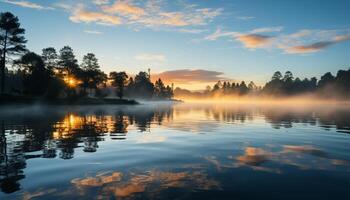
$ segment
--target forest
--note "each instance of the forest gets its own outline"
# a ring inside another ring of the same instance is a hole
[[[79,64],[73,50],[70,46],[65,46],[58,51],[52,47],[43,48],[41,55],[35,53],[28,50],[25,45],[27,41],[24,36],[25,30],[20,26],[19,19],[11,13],[7,12],[0,15],[0,26],[1,78],[1,86],[0,91],[2,96],[11,95],[36,97],[40,97],[49,100],[60,98],[100,97],[115,96],[121,99],[125,97],[130,98],[137,98],[157,100],[171,99],[173,95],[173,91],[170,86],[166,86],[160,78],[154,83],[151,82],[150,71],[146,72],[141,71],[133,78],[124,71],[112,71],[108,75],[101,70],[97,57],[92,53],[87,53]],[[11,64],[11,70],[7,67]]]
[[[328,72],[321,76],[319,80],[315,77],[310,78],[305,78],[302,80],[298,77],[294,77],[292,72],[288,71],[283,75],[280,71],[275,72],[272,76],[271,80],[262,87],[257,85],[251,80],[248,85],[244,80],[238,83],[227,81],[219,81],[212,87],[208,86],[204,92],[192,92],[188,90],[177,88],[174,91],[175,96],[198,98],[209,97],[207,98],[217,97],[244,96],[275,97],[289,97],[299,95],[312,94],[318,98],[326,98],[346,99],[350,98],[350,69],[346,70],[339,70],[335,76]]]

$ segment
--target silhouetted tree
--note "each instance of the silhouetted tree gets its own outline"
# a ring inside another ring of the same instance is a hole
[[[97,88],[97,85],[101,83],[103,80],[100,79],[104,79],[101,75],[102,72],[99,69],[100,67],[98,63],[98,59],[96,57],[93,53],[89,53],[83,57],[83,60],[81,66],[82,71],[79,77],[80,77],[82,81],[82,85],[84,90],[84,93],[86,93],[86,88],[91,88],[89,89],[96,88]]]
[[[47,90],[47,92],[46,97],[51,100],[54,100],[60,97],[61,94],[62,96],[64,89],[67,87],[62,79],[53,77],[53,78],[50,79],[49,84]]]
[[[253,81],[251,81],[248,85],[248,89],[251,91],[258,89],[257,88],[257,87]]]
[[[288,71],[286,71],[284,76],[283,79],[284,82],[292,81],[294,78],[292,72]]]
[[[222,85],[221,81],[218,81],[213,87],[213,91],[212,89],[213,92],[218,91],[221,89]]]
[[[89,71],[89,70],[93,71],[95,70],[99,70],[100,67],[98,63],[98,59],[96,58],[95,54],[91,53],[86,54],[83,58],[83,61],[81,67],[84,71]]]
[[[241,95],[247,94],[249,90],[248,89],[248,88],[245,83],[243,80],[239,86],[239,90]]]
[[[208,85],[207,85],[205,90],[205,94],[209,94],[211,91],[211,87]]]
[[[282,75],[280,71],[277,71],[273,74],[272,79],[273,80],[281,80],[282,79]]]
[[[173,89],[173,88],[168,85],[167,86],[165,89],[165,91],[164,98],[169,99],[170,99],[174,96]]]
[[[282,75],[280,71],[278,71],[274,73],[270,81],[267,83],[265,85],[262,92],[265,94],[274,95],[280,95],[284,94],[285,87],[285,83],[284,80],[287,80],[289,75],[289,72],[282,80]]]
[[[318,83],[318,86],[321,88],[327,85],[334,83],[335,77],[329,72],[325,73],[322,77],[321,75],[321,78]]]
[[[60,69],[63,70],[63,73],[67,73],[68,76],[74,76],[78,75],[79,71],[79,67],[77,59],[76,59],[72,48],[68,46],[64,46],[60,51],[58,64]]]
[[[313,91],[317,89],[317,78],[316,77],[312,77],[309,84],[309,88],[307,88],[311,91]]]
[[[99,70],[96,72],[95,72],[93,84],[96,90],[97,90],[96,92],[96,96],[98,96],[99,88],[99,87],[97,86],[102,85],[102,87],[106,87],[107,85],[108,76],[103,71]]]
[[[128,75],[124,72],[112,72],[110,73],[110,77],[112,80],[112,85],[116,87],[117,89],[117,96],[121,99],[124,95],[124,89],[127,82]]]
[[[76,59],[72,48],[68,46],[64,46],[60,51],[59,53],[58,68],[59,72],[59,76],[64,79],[71,80],[81,76],[81,70],[79,67],[77,59]],[[69,97],[71,97],[75,95],[76,94],[76,90],[74,88],[70,87],[66,87],[66,92]]]
[[[23,77],[24,85],[24,91],[26,94],[37,95],[42,95],[46,93],[47,92],[47,88],[50,81],[50,74],[46,68],[41,56],[38,55],[32,52],[29,52],[22,56],[19,60],[15,61],[16,65],[20,67],[24,73],[24,79]]]
[[[132,97],[149,99],[153,97],[154,91],[154,86],[152,82],[150,81],[149,74],[145,72],[139,72],[135,77],[133,86],[129,86],[133,88],[133,92],[129,95]]]
[[[57,67],[58,57],[57,53],[56,52],[55,48],[51,47],[47,47],[49,48],[45,48],[42,50],[42,54],[41,56],[43,61],[44,61],[46,69],[48,69],[52,74],[53,72],[53,70]]]
[[[154,92],[156,97],[162,99],[162,98],[166,98],[166,88],[164,84],[160,78],[155,82],[154,89],[155,91]]]
[[[350,69],[346,70],[339,70],[335,79],[335,84],[337,91],[345,97],[350,97],[350,92],[349,94],[350,88]]]
[[[6,61],[8,56],[24,53],[26,51],[25,44],[27,42],[23,35],[26,31],[24,29],[20,27],[20,24],[18,18],[13,15],[13,14],[9,12],[4,12],[6,13],[0,13],[0,53],[1,55],[0,60],[0,64],[1,88],[0,90],[3,95],[5,88],[5,75]]]

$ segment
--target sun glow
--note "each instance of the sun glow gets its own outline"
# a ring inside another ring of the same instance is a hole
[[[75,88],[80,82],[80,81],[72,76],[68,76],[63,79],[66,84],[71,88]]]

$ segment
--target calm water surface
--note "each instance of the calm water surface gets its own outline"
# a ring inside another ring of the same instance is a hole
[[[350,199],[350,106],[321,105],[319,106],[263,105],[185,104],[149,104],[136,106],[54,107],[0,107],[0,199],[285,199]]]

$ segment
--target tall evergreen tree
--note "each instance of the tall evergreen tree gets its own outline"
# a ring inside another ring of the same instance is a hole
[[[98,70],[100,67],[98,63],[98,59],[96,58],[95,54],[91,53],[86,54],[83,58],[83,59],[81,67],[84,71],[94,70]]]
[[[41,56],[43,61],[44,61],[46,69],[47,68],[51,73],[57,67],[58,57],[56,50],[52,47],[47,47],[49,48],[45,48],[42,50],[42,54]]]
[[[13,55],[24,53],[26,50],[25,44],[27,41],[24,37],[25,30],[24,29],[20,27],[20,24],[18,18],[13,15],[13,14],[9,12],[4,12],[6,13],[0,13],[0,51],[1,55],[0,60],[0,65],[1,87],[0,89],[1,93],[4,93],[5,87],[5,70],[7,57]]]
[[[135,76],[134,83],[134,92],[132,95],[132,96],[141,98],[145,98],[148,99],[153,97],[154,93],[154,85],[151,81],[150,78],[149,73],[144,72],[140,72]]]
[[[79,79],[80,77],[83,83],[82,84],[85,94],[86,92],[86,88],[97,88],[97,86],[102,80],[98,79],[101,77],[101,73],[102,73],[99,69],[100,67],[98,63],[98,59],[96,57],[93,53],[89,53],[83,57],[83,60],[81,66],[82,71],[80,74]]]
[[[282,75],[280,71],[277,71],[273,74],[272,79],[273,80],[281,80],[282,79]]]
[[[40,56],[32,52],[29,52],[22,56],[19,60],[15,61],[16,64],[21,68],[22,72],[24,72],[23,82],[24,88],[24,93],[31,95],[42,95],[46,93],[47,91],[50,80],[50,74],[46,68],[44,62]]]
[[[322,75],[320,81],[318,82],[318,86],[321,87],[325,87],[325,86],[330,84],[334,82],[335,78],[330,72],[325,73],[323,76]]]
[[[73,50],[70,46],[64,46],[60,51],[58,64],[60,69],[64,71],[64,73],[68,73],[69,76],[73,75],[77,75],[79,71],[79,67],[77,59],[75,57]]]
[[[164,84],[160,78],[155,82],[154,88],[155,92],[155,96],[159,98],[165,98],[166,94],[166,89]]]
[[[121,99],[124,95],[124,89],[127,82],[128,76],[125,72],[112,72],[110,73],[110,77],[113,81],[112,80],[112,85],[116,87],[117,89],[117,96]]]

